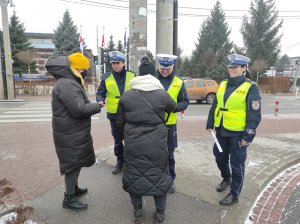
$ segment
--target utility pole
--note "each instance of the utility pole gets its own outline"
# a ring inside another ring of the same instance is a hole
[[[97,80],[99,80],[100,82],[101,76],[101,55],[102,51],[101,53],[102,48],[100,47],[99,46],[99,40],[98,35],[99,37],[98,28],[98,24],[96,28],[97,36],[97,45],[98,61],[98,65],[95,66],[98,67],[98,71],[96,68]]]
[[[165,54],[173,54],[173,6],[174,8],[173,0],[157,0],[156,3],[156,54],[164,53]]]
[[[298,76],[299,70],[299,61],[297,60],[296,62],[297,68],[294,80],[293,85],[293,91],[292,89],[293,93],[296,93],[296,89]]]
[[[179,56],[178,53],[178,0],[174,0],[173,7],[173,55]],[[177,61],[179,60],[175,60],[174,71],[176,73],[178,69],[178,65]]]
[[[140,61],[140,60],[147,52],[147,0],[130,0],[129,3],[129,44],[129,69],[137,74],[138,74],[138,68]]]
[[[2,69],[2,53],[1,51],[2,45],[1,41],[0,43],[0,100],[5,100],[5,92],[3,76]]]
[[[4,50],[5,62],[6,76],[7,96],[7,100],[11,100],[15,99],[14,86],[13,73],[12,66],[11,53],[11,49],[9,31],[8,19],[7,6],[7,0],[1,0],[2,21],[3,33],[3,40]]]

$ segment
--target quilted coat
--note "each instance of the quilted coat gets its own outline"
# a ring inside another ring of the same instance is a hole
[[[172,182],[169,172],[168,161],[167,136],[167,128],[164,122],[165,112],[172,112],[176,110],[176,103],[163,88],[157,79],[150,75],[138,76],[130,82],[132,89],[124,93],[121,97],[118,108],[117,115],[117,122],[119,129],[121,135],[123,133],[125,145],[124,152],[125,168],[122,180],[124,190],[130,194],[143,195],[161,195],[166,194]]]
[[[63,57],[49,60],[46,65],[47,71],[57,79],[52,92],[52,119],[53,137],[56,151],[59,161],[61,175],[63,175],[76,168],[92,166],[95,162],[95,157],[91,132],[91,117],[92,115],[100,112],[100,106],[96,103],[91,103],[88,98],[82,85],[83,80],[79,72],[70,67],[67,57]]]

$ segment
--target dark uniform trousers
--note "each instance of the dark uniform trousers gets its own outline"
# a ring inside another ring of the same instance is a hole
[[[174,181],[176,177],[175,170],[175,160],[174,156],[175,146],[175,125],[167,125],[168,131],[168,140],[167,142],[168,146],[168,150],[169,168],[171,177],[173,181]]]
[[[167,194],[163,195],[154,195],[153,198],[154,196],[155,205],[157,209],[164,209],[166,208],[166,204]],[[134,207],[141,208],[142,206],[142,195],[140,195],[130,194],[131,202],[133,206]]]
[[[215,143],[213,151],[216,161],[218,167],[221,172],[221,176],[226,180],[231,180],[230,193],[234,196],[238,196],[241,192],[243,184],[245,172],[245,163],[247,156],[247,146],[241,146],[240,148],[239,142],[241,141],[241,137],[237,136],[233,137],[223,137],[217,133],[217,138],[222,148],[223,152],[220,153]],[[231,171],[229,170],[231,166]]]
[[[122,163],[124,162],[123,153],[124,152],[124,148],[123,144],[122,139],[117,130],[117,124],[116,119],[110,119],[111,131],[112,135],[114,139],[114,153],[117,158],[117,161]]]

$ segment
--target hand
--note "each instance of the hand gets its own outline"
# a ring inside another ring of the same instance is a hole
[[[214,132],[214,129],[207,129],[208,132]]]
[[[100,101],[97,103],[101,106],[99,107],[104,107],[105,105],[104,101]]]
[[[248,146],[249,144],[249,142],[243,139],[240,141],[240,146]]]

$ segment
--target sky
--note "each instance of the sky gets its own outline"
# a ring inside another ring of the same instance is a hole
[[[52,0],[11,0],[15,7],[8,7],[9,18],[14,10],[22,23],[24,23],[26,32],[45,33],[53,33],[62,20],[64,12],[68,9],[75,25],[78,27],[79,32],[82,27],[82,35],[88,48],[92,49],[94,54],[97,54],[97,26],[98,28],[98,42],[101,46],[101,38],[104,29],[105,45],[112,34],[116,44],[120,39],[123,43],[125,29],[127,29],[127,38],[129,35],[129,14],[128,10],[129,4],[129,0]],[[183,56],[190,56],[195,48],[195,45],[201,25],[210,13],[217,0],[178,0],[179,9],[178,32],[178,44],[183,50]],[[297,34],[300,20],[300,0],[276,0],[276,8],[279,12],[279,19],[283,19],[283,25],[279,33],[283,35],[281,41],[281,55],[286,54],[291,57],[300,56],[300,38]],[[240,32],[243,15],[247,15],[250,7],[251,0],[220,0],[222,8],[225,13],[227,22],[231,31],[230,38],[238,47],[243,47],[242,36]],[[156,0],[148,0],[147,27],[147,48],[155,55],[156,37],[156,18],[155,14],[156,6]]]

